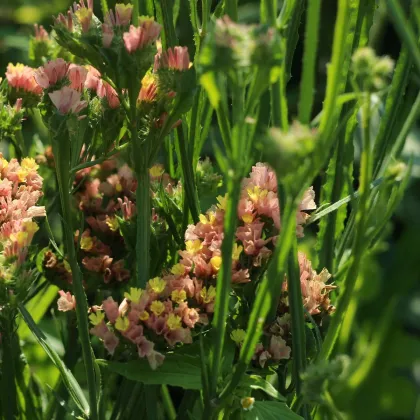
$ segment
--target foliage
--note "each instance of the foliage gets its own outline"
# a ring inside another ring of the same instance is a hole
[[[0,83],[0,410],[2,418],[171,419],[300,419],[416,418],[420,415],[418,398],[419,300],[417,252],[419,233],[417,192],[418,142],[415,126],[420,106],[418,89],[420,6],[418,1],[366,0],[338,0],[334,17],[322,1],[159,0],[127,3],[81,0],[64,13],[64,3],[55,0],[52,27],[43,5],[38,8],[18,3],[6,13],[22,25],[37,16],[34,34],[6,35],[7,61],[0,57],[6,76]],[[388,17],[401,43],[391,56],[381,55],[380,36]],[[12,46],[29,45],[16,53]]]

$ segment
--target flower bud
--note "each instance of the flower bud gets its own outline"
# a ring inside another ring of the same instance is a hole
[[[276,171],[278,175],[287,175],[298,170],[302,165],[303,160],[310,156],[315,147],[316,139],[316,131],[295,121],[290,128],[288,132],[284,132],[278,128],[272,128],[268,131],[268,135],[263,140],[263,152],[265,159]]]

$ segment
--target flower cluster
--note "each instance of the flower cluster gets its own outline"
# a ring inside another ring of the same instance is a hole
[[[129,280],[131,276],[130,249],[130,239],[123,235],[126,231],[131,232],[135,225],[135,220],[137,213],[135,198],[137,182],[132,171],[128,166],[124,165],[117,169],[117,159],[110,159],[99,165],[79,171],[76,176],[75,183],[79,189],[75,195],[77,209],[83,212],[85,224],[82,233],[76,232],[75,238],[76,244],[80,245],[80,251],[82,258],[82,265],[86,280],[85,286],[89,290],[111,284],[117,285]],[[51,249],[44,254],[43,265],[46,276],[63,287],[68,283],[72,281],[71,274],[65,264]],[[175,185],[160,165],[156,165],[150,169],[153,196],[161,185],[169,197],[176,200],[180,199],[181,195],[180,185]],[[167,228],[164,222],[153,209],[151,222],[155,233],[165,232]]]
[[[36,205],[42,194],[42,186],[43,180],[37,172],[38,166],[32,158],[24,158],[20,164],[15,158],[7,161],[0,152],[0,245],[2,264],[0,264],[0,277],[7,279],[15,268],[23,264],[26,258],[29,246],[35,233],[38,229],[37,223],[33,222],[33,218],[45,216],[45,208]]]
[[[199,325],[207,324],[214,311],[217,275],[222,263],[221,246],[223,239],[223,225],[226,197],[218,197],[218,204],[209,209],[208,213],[200,215],[200,221],[195,225],[190,225],[185,233],[185,249],[179,251],[180,261],[167,271],[149,281],[145,290],[131,288],[129,293],[125,293],[125,299],[119,304],[109,297],[103,302],[101,307],[94,307],[91,316],[93,326],[91,333],[103,340],[105,346],[112,355],[118,349],[136,352],[140,358],[147,357],[152,368],[156,368],[165,359],[162,352],[179,344],[187,344],[192,342]],[[239,223],[236,234],[237,239],[232,251],[232,282],[236,284],[247,283],[253,278],[252,271],[262,265],[271,254],[280,226],[276,176],[265,164],[258,164],[252,168],[251,176],[243,181],[241,200],[238,209]],[[304,303],[312,313],[327,302],[326,294],[328,289],[322,281],[327,279],[324,272],[320,278],[310,270],[310,263],[306,262],[301,268],[306,271],[302,276],[304,284],[307,290],[304,294]],[[281,333],[271,334],[270,342],[267,350],[260,344],[255,352],[261,366],[269,359],[276,361],[289,358],[290,350],[283,337],[287,330],[286,325]],[[302,226],[307,216],[305,210],[315,209],[313,189],[309,189],[305,194],[297,215],[297,235],[302,236]],[[234,339],[239,345],[245,334],[237,330]]]

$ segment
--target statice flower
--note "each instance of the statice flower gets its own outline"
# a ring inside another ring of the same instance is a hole
[[[160,34],[161,26],[152,19],[147,19],[143,18],[141,22],[139,28],[131,25],[129,31],[124,33],[123,36],[124,43],[126,50],[130,53],[143,49],[148,46],[155,42]]]
[[[22,90],[28,93],[39,95],[42,93],[42,87],[37,84],[34,78],[35,72],[32,68],[19,63],[14,65],[11,63],[7,66],[6,77],[9,85],[13,88],[18,90]]]
[[[131,288],[125,295],[125,299],[119,304],[111,298],[106,299],[102,304],[101,322],[93,327],[91,332],[103,340],[106,348],[105,335],[114,334],[119,346],[108,349],[112,354],[120,348],[130,348],[141,358],[153,353],[156,347],[162,363],[165,351],[175,347],[190,344],[198,333],[202,325],[207,325],[213,315],[216,296],[217,276],[222,264],[221,247],[224,235],[223,222],[227,197],[218,197],[218,204],[200,216],[197,224],[189,225],[185,233],[185,248],[179,251],[180,258],[179,262],[148,282],[145,290]],[[251,283],[253,270],[257,270],[271,255],[279,228],[279,205],[277,195],[277,181],[274,173],[267,165],[258,164],[252,168],[251,175],[242,182],[242,202],[249,201],[249,218],[244,218],[243,205],[238,208],[239,225],[236,234],[237,239],[232,250],[232,281],[235,285],[234,290],[241,287],[241,283]],[[269,344],[265,349],[261,343],[256,350],[255,359],[262,368],[267,363],[279,362],[290,357],[288,320],[274,331],[270,333]],[[315,208],[313,189],[305,194],[297,216],[301,224],[305,222],[304,210]],[[306,293],[303,289],[304,305],[310,307],[313,313],[322,303],[315,291]],[[241,346],[244,336],[240,329],[231,335],[237,344]],[[159,177],[162,173],[162,168],[155,167],[152,176]],[[148,359],[150,364],[154,369],[159,365],[154,357]],[[327,286],[323,283],[323,287],[316,289],[323,293]],[[87,245],[92,248],[96,240],[92,239]],[[323,273],[323,281],[327,279]]]
[[[32,158],[24,158],[20,163],[15,159],[7,161],[0,152],[0,230],[1,256],[12,264],[14,268],[21,266],[25,261],[32,239],[38,228],[37,224],[32,219],[45,216],[45,208],[36,204],[42,195],[42,184],[43,180],[37,172],[38,166]]]

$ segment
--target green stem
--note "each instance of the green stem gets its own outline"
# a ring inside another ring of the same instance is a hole
[[[204,38],[207,33],[207,27],[210,20],[211,4],[212,2],[208,0],[202,0],[202,21],[201,36]]]
[[[186,196],[194,223],[197,223],[199,220],[200,209],[198,196],[194,172],[192,165],[192,159],[189,158],[189,154],[187,149],[188,145],[184,135],[183,128],[181,124],[177,129],[177,139],[179,143],[179,148],[181,156],[181,163],[183,174],[185,190]]]
[[[226,329],[226,322],[228,315],[228,309],[231,287],[232,250],[235,237],[237,222],[237,208],[239,200],[241,187],[241,180],[236,177],[232,177],[228,179],[228,195],[229,199],[227,201],[224,218],[224,237],[221,249],[222,253],[222,265],[218,274],[216,293],[214,318],[212,323],[214,330],[215,340],[211,366],[212,374],[210,378],[210,394],[215,397],[216,393],[217,383],[219,377],[221,360],[222,356]]]
[[[352,261],[348,271],[347,276],[343,284],[344,291],[341,295],[337,305],[337,310],[333,317],[319,357],[322,360],[327,360],[332,353],[337,339],[340,333],[341,326],[353,294],[363,254],[365,243],[365,234],[368,215],[367,209],[370,192],[370,185],[372,174],[372,157],[370,133],[370,94],[365,94],[365,98],[362,110],[363,140],[363,148],[361,158],[361,168],[359,192],[360,192],[360,198],[355,220],[355,234],[352,253]]]
[[[387,158],[390,147],[392,147],[391,143],[394,137],[394,130],[398,120],[402,102],[403,102],[412,66],[412,61],[406,47],[403,47],[398,59],[385,105],[385,112],[382,118],[378,134],[374,146],[374,178],[383,173],[383,169],[387,166],[384,162]]]
[[[224,144],[228,151],[230,149],[230,145],[231,131],[228,116],[228,111],[224,103],[224,101],[220,101],[218,106],[216,109],[217,121],[218,119],[220,133]]]
[[[339,0],[337,17],[335,25],[333,50],[331,62],[328,71],[327,88],[322,117],[319,129],[323,145],[329,145],[332,132],[336,126],[341,107],[337,105],[339,95],[341,94],[344,88],[344,82],[347,72],[344,72],[348,65],[350,57],[348,49],[352,47],[354,33],[349,35],[349,31],[352,25],[356,11],[355,9],[357,5],[347,0]]]
[[[288,291],[289,309],[291,317],[292,349],[293,347],[293,374],[296,387],[296,394],[298,398],[302,393],[302,385],[301,374],[306,370],[306,348],[305,327],[304,312],[302,302],[302,296],[300,280],[300,271],[298,261],[297,243],[296,234],[293,239],[293,243],[289,253],[288,264],[288,272],[287,281]]]
[[[1,401],[3,418],[7,420],[14,420],[18,414],[17,405],[17,399],[15,363],[15,352],[13,346],[13,335],[15,334],[14,315],[10,312],[4,316],[4,324],[1,333],[2,365],[1,388]]]
[[[410,53],[410,57],[416,67],[418,72],[420,72],[420,50],[417,44],[417,40],[412,26],[410,22],[406,18],[402,7],[400,2],[395,0],[386,0],[387,5],[389,13],[389,17],[394,23],[396,30],[408,49]]]
[[[285,74],[285,68],[283,64],[281,67],[279,78],[271,87],[270,91],[271,95],[272,109],[272,124],[276,127],[280,127],[284,131],[288,131],[288,108],[286,95],[285,88],[286,83]]]
[[[276,27],[277,4],[277,0],[263,0],[261,4],[262,8],[261,19],[262,23],[268,23],[271,27]]]
[[[70,185],[69,172],[70,174],[70,146],[68,137],[65,139],[57,138],[53,140],[55,158],[61,203],[63,220],[65,225],[64,237],[65,245],[72,274],[72,280],[73,292],[77,303],[75,307],[79,332],[79,338],[81,343],[83,360],[88,385],[90,408],[90,418],[96,420],[98,417],[97,411],[95,365],[94,355],[91,347],[89,331],[88,310],[88,304],[83,285],[82,273],[78,264],[74,241],[70,197],[69,189]]]
[[[314,88],[318,41],[318,33],[320,17],[321,1],[319,0],[313,0],[309,2],[308,9],[306,13],[306,31],[304,45],[303,71],[300,88],[300,95],[298,109],[299,109],[298,118],[304,124],[308,124],[310,121],[314,99]]]
[[[296,215],[297,207],[296,200],[291,197],[287,196],[283,202],[284,212],[282,215],[282,227],[274,255],[267,272],[261,284],[258,289],[257,295],[252,309],[244,342],[241,348],[238,364],[235,366],[232,378],[220,394],[219,398],[221,406],[231,394],[239,383],[249,364],[254,354],[255,348],[260,338],[265,321],[270,311],[276,304],[282,285],[286,268],[288,255],[293,243],[293,239],[296,234]]]
[[[287,24],[286,32],[285,36],[286,42],[285,72],[285,83],[287,83],[291,76],[291,71],[292,63],[299,37],[299,28],[301,21],[301,19],[305,4],[305,0],[293,0],[293,9],[291,13],[291,17]]]
[[[225,0],[225,14],[229,16],[233,21],[237,21],[238,19],[238,0]]]
[[[133,4],[132,17],[132,23],[134,26],[138,26],[139,22],[139,1],[141,0],[133,0]]]
[[[100,0],[102,13],[104,17],[107,13],[109,9],[108,10],[107,0]]]
[[[148,165],[144,162],[136,169],[136,174],[138,183],[136,191],[137,224],[136,235],[136,271],[137,275],[136,280],[136,286],[145,289],[147,283],[149,279],[150,263],[150,237],[151,229],[150,224],[151,214],[150,191],[150,179]],[[146,153],[144,149],[142,153]]]
[[[167,386],[166,385],[162,385],[161,390],[162,399],[164,408],[166,412],[168,420],[175,420],[176,418],[176,411],[174,406]]]

